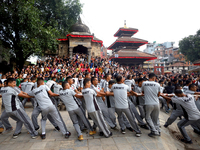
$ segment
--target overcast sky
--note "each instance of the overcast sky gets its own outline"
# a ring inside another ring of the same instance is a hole
[[[137,28],[139,31],[133,37],[140,38],[152,43],[154,40],[158,43],[171,42],[175,42],[175,46],[178,46],[178,42],[183,38],[187,36],[195,34],[200,28],[200,0],[79,0],[83,5],[83,10],[81,16],[83,21],[90,29],[91,33],[94,33],[97,38],[101,39],[106,47],[110,46],[116,39],[113,35],[119,28],[124,26],[124,20],[126,20],[127,27]],[[142,50],[146,48],[146,46],[142,46],[139,50]]]

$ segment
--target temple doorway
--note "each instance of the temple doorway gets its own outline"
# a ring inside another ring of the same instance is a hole
[[[73,48],[73,53],[86,54],[88,54],[88,48],[81,45],[79,45]]]

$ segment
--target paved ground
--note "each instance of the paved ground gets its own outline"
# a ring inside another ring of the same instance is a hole
[[[9,133],[4,133],[0,135],[0,150],[36,150],[40,149],[51,150],[130,150],[179,150],[188,149],[195,150],[193,149],[200,150],[200,136],[195,134],[190,127],[187,128],[193,140],[194,144],[187,146],[177,140],[180,134],[177,128],[176,124],[174,124],[167,129],[162,126],[169,115],[164,113],[161,111],[160,115],[161,129],[161,137],[151,138],[147,135],[149,131],[141,129],[142,133],[143,133],[141,137],[135,137],[133,132],[127,131],[125,135],[121,134],[119,130],[112,130],[113,136],[109,138],[100,137],[97,133],[95,136],[90,136],[86,133],[83,133],[84,141],[77,141],[77,135],[70,119],[66,111],[61,111],[61,114],[69,130],[72,134],[69,139],[65,139],[60,132],[54,131],[54,129],[48,120],[47,123],[46,130],[47,136],[45,140],[41,140],[39,136],[37,139],[32,139],[28,133],[23,125],[22,134],[16,139],[12,138],[13,131]],[[26,108],[26,111],[30,117],[31,116],[32,108]],[[15,123],[11,118],[10,121],[15,129]],[[39,116],[38,120],[41,118]]]

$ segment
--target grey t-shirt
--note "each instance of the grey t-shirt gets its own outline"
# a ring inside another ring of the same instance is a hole
[[[189,90],[189,87],[188,86],[184,86],[183,89],[184,94],[185,92],[185,91]]]
[[[28,93],[28,92],[33,90],[34,88],[34,83],[32,82],[28,82],[26,85],[25,92]]]
[[[27,82],[22,82],[21,85],[21,89],[24,93],[26,88]]]
[[[161,92],[160,86],[161,85],[156,82],[152,81],[145,81],[144,83],[143,81],[142,88],[143,93],[144,91],[145,101],[145,105],[157,105],[159,104],[158,93]]]
[[[115,107],[120,109],[124,109],[128,108],[128,105],[127,92],[131,90],[130,89],[129,86],[128,86],[124,84],[113,84],[111,88],[111,91],[113,91],[115,100]]]
[[[82,90],[82,93],[86,104],[86,108],[89,113],[92,112],[99,110],[100,110],[100,108],[97,102],[96,97],[97,93],[92,89],[90,88],[86,88]]]
[[[173,103],[176,103],[181,105],[184,111],[183,110],[185,118],[189,120],[196,120],[200,119],[200,112],[197,108],[195,102],[195,100],[193,96],[189,94],[188,94],[184,97],[178,97],[176,96],[171,98]]]
[[[46,85],[42,85],[37,88],[27,93],[29,94],[27,95],[34,96],[37,101],[37,102],[39,105],[41,109],[42,110],[46,109],[48,107],[53,105],[52,101],[51,100],[48,95],[48,91],[51,89]]]
[[[64,103],[66,107],[67,111],[70,111],[78,109],[78,105],[75,100],[74,98],[74,94],[75,95],[77,94],[73,91],[75,90],[66,89],[64,90],[59,91],[60,96],[59,97]]]
[[[18,99],[18,95],[20,92],[11,87],[7,86],[9,87],[2,87],[0,90],[0,95],[2,95],[2,97],[3,103],[5,107],[5,111],[7,112],[11,112],[16,110],[20,108],[20,105]]]
[[[139,103],[139,105],[144,105],[145,103],[145,97],[144,96],[140,96],[138,97]],[[136,86],[135,88],[135,92],[138,93],[142,93],[142,87]]]
[[[103,87],[105,93],[106,92],[108,91],[108,83],[105,79],[102,84],[102,89]]]
[[[131,91],[132,87],[133,86],[134,86],[133,80],[128,80],[128,79],[124,81],[124,84],[128,85]]]
[[[100,92],[101,91],[101,87],[98,85],[95,87],[92,83],[91,88],[92,89],[96,92],[96,91]],[[98,103],[101,104],[99,103],[104,103],[104,100],[103,102],[102,97],[96,97]]]
[[[115,100],[114,96],[106,96],[106,104],[108,108],[115,108]],[[110,90],[112,89],[108,88],[109,91],[112,91]]]
[[[54,87],[54,92],[55,94],[59,94],[59,91],[63,89],[61,85],[57,84],[55,84]]]

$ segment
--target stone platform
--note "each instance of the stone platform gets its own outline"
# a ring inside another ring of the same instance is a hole
[[[4,133],[0,135],[0,150],[182,150],[186,149],[195,150],[200,150],[200,136],[194,133],[191,127],[187,127],[187,130],[191,137],[192,137],[193,143],[192,145],[186,145],[178,140],[180,134],[176,125],[177,122],[170,126],[167,129],[163,127],[164,124],[169,115],[161,111],[160,115],[161,133],[160,137],[151,138],[146,135],[150,132],[147,130],[141,129],[142,133],[141,137],[135,137],[134,133],[126,130],[126,134],[121,134],[120,130],[110,130],[113,132],[113,136],[109,138],[102,137],[97,134],[93,136],[89,136],[85,131],[83,134],[84,140],[80,142],[77,139],[77,134],[70,119],[67,111],[61,111],[61,114],[66,124],[68,129],[72,134],[69,139],[65,139],[60,132],[55,131],[53,126],[47,120],[46,131],[46,139],[42,140],[39,135],[36,139],[32,139],[23,125],[22,132],[17,139],[12,139],[13,130],[9,133],[4,132]],[[33,108],[26,108],[25,110],[30,117],[31,115]],[[15,122],[11,119],[9,119],[11,124],[15,129]],[[40,125],[40,120],[41,116],[39,116],[38,120]]]

